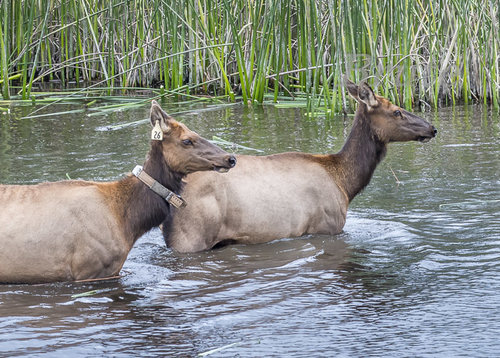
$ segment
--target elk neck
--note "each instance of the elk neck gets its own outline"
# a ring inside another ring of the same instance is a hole
[[[161,224],[170,214],[170,206],[166,201],[133,175],[130,175],[125,178],[117,182],[117,191],[120,198],[116,198],[119,214],[123,223],[125,232],[127,239],[131,241],[132,246],[138,238],[151,229]],[[161,142],[156,141],[152,141],[152,146],[150,151],[143,166],[144,171],[161,184],[176,193],[180,193],[183,185],[182,182],[183,174],[173,171],[165,161],[162,150]]]
[[[351,131],[343,147],[338,153],[331,156],[331,160],[335,163],[330,170],[337,182],[342,188],[348,196],[349,202],[368,185],[377,166],[384,157],[387,150],[387,146],[385,142],[381,141],[372,128],[370,122],[365,105],[361,104],[357,110]]]

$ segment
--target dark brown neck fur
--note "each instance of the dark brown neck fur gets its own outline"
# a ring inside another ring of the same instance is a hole
[[[366,106],[361,104],[357,110],[351,131],[342,149],[336,154],[329,156],[332,162],[330,171],[335,177],[337,182],[342,188],[349,198],[349,202],[368,185],[377,166],[384,157],[387,149],[386,144],[380,140],[372,129],[366,112]]]
[[[138,238],[151,229],[161,224],[164,219],[170,215],[170,206],[166,201],[133,175],[130,175],[117,183],[117,192],[122,194],[122,198],[117,198],[119,207],[117,211],[121,212],[126,237],[132,240],[132,246]],[[162,151],[161,142],[153,141],[151,149],[143,166],[144,170],[148,174],[161,184],[177,194],[182,190],[182,182],[183,174],[175,172],[171,169],[165,161]]]

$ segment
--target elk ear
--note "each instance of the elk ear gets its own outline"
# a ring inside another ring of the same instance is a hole
[[[345,87],[346,87],[349,93],[355,100],[359,102],[360,101],[358,93],[358,87],[355,83],[351,81],[345,76],[344,77]]]
[[[170,124],[173,119],[173,118],[168,115],[160,106],[154,99],[152,103],[150,114],[151,125],[154,127],[158,122],[163,133],[168,133],[170,130],[171,125]]]
[[[366,104],[369,110],[372,108],[378,107],[379,103],[375,96],[374,92],[373,91],[369,85],[365,82],[363,82],[358,88],[358,92],[359,100]]]

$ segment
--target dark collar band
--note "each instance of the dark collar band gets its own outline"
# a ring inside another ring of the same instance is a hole
[[[164,186],[159,183],[143,170],[143,166],[137,165],[132,172],[134,176],[135,176],[150,188],[150,189],[163,198],[170,204],[177,208],[181,208],[186,206],[187,204],[182,198],[181,196],[173,192]]]

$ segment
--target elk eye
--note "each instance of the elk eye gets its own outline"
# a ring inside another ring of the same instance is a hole
[[[397,117],[402,117],[402,115],[401,111],[397,110],[393,112],[393,115]]]
[[[182,140],[183,145],[188,146],[192,146],[193,144],[193,142],[189,139],[186,139]]]

